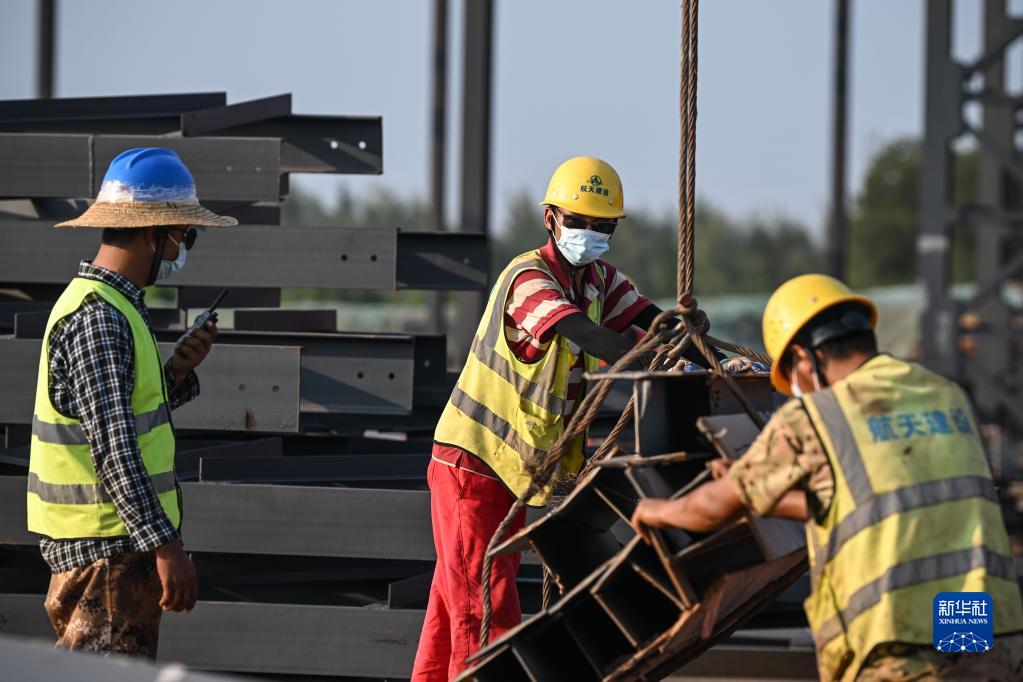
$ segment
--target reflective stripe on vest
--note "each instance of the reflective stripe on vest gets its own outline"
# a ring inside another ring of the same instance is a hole
[[[538,383],[516,372],[511,363],[497,352],[492,345],[488,346],[477,337],[473,340],[471,351],[480,362],[488,367],[506,381],[514,386],[521,396],[542,407],[552,413],[559,414],[563,411],[566,401],[552,392],[549,387]]]
[[[805,607],[814,634],[821,679],[854,679],[871,648],[882,642],[930,643],[931,602],[939,591],[988,591],[996,602],[996,633],[1023,630],[1023,612],[1011,554],[987,461],[960,388],[922,367],[886,356],[878,356],[831,388],[804,396],[803,403],[832,465],[835,482],[833,499],[824,521],[806,523],[811,555],[812,590]],[[920,613],[920,617],[906,618],[907,613]]]
[[[88,441],[81,424],[55,424],[42,421],[38,416],[33,416],[32,435],[37,437],[42,442],[66,445],[87,445]],[[149,412],[135,415],[136,435],[142,436],[165,424],[170,423],[169,408],[165,403],[156,409]]]
[[[881,576],[862,587],[852,594],[848,604],[836,616],[819,627],[814,635],[826,643],[844,632],[843,623],[851,623],[858,616],[877,604],[885,593],[919,584],[957,576],[984,567],[989,575],[1009,580],[1015,580],[1014,559],[982,547],[970,547],[942,554],[904,562],[890,568]]]
[[[501,274],[491,292],[487,308],[477,330],[465,365],[437,426],[435,441],[468,451],[483,460],[516,496],[528,487],[531,470],[540,463],[563,429],[569,373],[577,358],[569,341],[558,334],[551,340],[543,357],[531,364],[520,361],[508,345],[505,333],[505,310],[512,285],[519,274],[537,269],[557,281],[544,260],[534,251],[515,258]],[[563,471],[576,472],[582,465],[582,437],[573,443],[562,463]],[[592,321],[600,325],[604,292],[602,287],[585,312]],[[549,490],[536,495],[529,504],[542,507],[549,497]],[[597,371],[600,361],[584,355],[586,371]],[[601,281],[604,274],[597,265]]]
[[[113,501],[101,483],[89,484],[55,484],[42,482],[35,473],[28,473],[28,491],[38,496],[43,502],[55,504],[81,505],[107,503]],[[168,493],[176,490],[176,478],[173,470],[152,475],[150,479],[157,494]]]
[[[174,526],[180,526],[180,501],[174,473],[175,445],[163,367],[152,331],[132,302],[109,284],[85,278],[74,278],[54,305],[44,335],[38,371],[26,496],[28,530],[55,539],[123,537],[129,533],[95,471],[88,439],[80,421],[59,413],[50,401],[49,350],[50,334],[58,321],[80,309],[87,296],[97,295],[124,316],[131,330],[134,353],[134,387],[130,398],[139,452],[161,506]]]
[[[533,466],[539,465],[541,459],[546,453],[528,444],[510,423],[492,412],[489,408],[473,399],[456,386],[453,390],[450,400],[452,404],[478,424],[482,425],[513,447],[528,462]]]

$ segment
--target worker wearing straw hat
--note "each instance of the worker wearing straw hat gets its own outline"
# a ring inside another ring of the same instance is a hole
[[[206,358],[218,332],[211,322],[182,341],[167,362],[160,360],[142,289],[182,268],[197,236],[196,226],[226,227],[238,224],[235,219],[214,214],[200,205],[191,173],[173,151],[159,147],[126,150],[112,161],[94,204],[81,217],[56,225],[62,228],[102,228],[101,244],[93,261],[82,260],[76,276],[53,306],[44,334],[35,401],[27,495],[28,529],[41,536],[40,548],[53,573],[44,605],[61,647],[156,658],[161,610],[191,610],[197,598],[197,576],[180,540],[181,499],[174,472],[175,439],[169,412],[200,394],[194,369]]]

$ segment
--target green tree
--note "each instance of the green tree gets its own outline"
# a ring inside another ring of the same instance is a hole
[[[919,188],[921,161],[921,148],[919,140],[912,138],[899,138],[884,146],[872,159],[861,190],[856,199],[851,218],[848,264],[852,287],[861,287],[914,282],[918,272],[916,245],[920,227]],[[957,204],[970,204],[976,200],[977,160],[975,151],[961,152],[955,158],[953,197]],[[961,226],[953,235],[953,277],[959,281],[973,279],[973,245],[968,226]]]

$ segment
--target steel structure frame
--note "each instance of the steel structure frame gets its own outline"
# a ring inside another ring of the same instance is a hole
[[[1018,340],[1023,317],[1003,299],[1003,286],[1023,276],[1023,253],[1012,254],[1008,243],[1021,223],[1017,186],[1023,182],[1023,166],[1017,148],[1018,115],[1023,99],[1007,90],[1007,57],[1023,35],[1023,17],[1008,16],[1004,0],[985,0],[982,54],[967,63],[959,63],[952,54],[953,0],[929,0],[926,12],[926,68],[925,125],[920,184],[921,227],[917,247],[926,303],[921,322],[922,359],[926,365],[969,386],[983,421],[999,423],[1006,428],[1010,441],[1019,440],[1023,431],[1023,403],[1019,400],[1023,377],[1023,355]],[[954,229],[967,227],[975,240],[977,289],[967,301],[956,300],[952,295],[951,249]],[[965,136],[973,140],[979,153],[978,205],[956,205],[953,196],[954,143]],[[970,105],[981,107],[980,125],[969,116]]]

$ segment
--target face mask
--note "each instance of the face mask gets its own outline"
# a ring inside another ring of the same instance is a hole
[[[795,368],[793,366],[790,376],[790,384],[791,390],[793,397],[797,398],[801,398],[804,394],[799,385],[797,379]]]
[[[157,280],[166,279],[182,269],[186,263],[187,255],[187,250],[184,245],[179,243],[171,237],[167,238],[178,246],[179,252],[177,258],[173,261],[161,260],[157,276]],[[155,254],[155,246],[153,249]]]
[[[561,238],[556,240],[557,246],[568,262],[575,266],[581,266],[591,263],[609,250],[608,242],[610,235],[584,229],[574,229],[566,228],[558,224],[561,231]]]
[[[795,367],[793,365],[790,376],[790,385],[793,397],[797,398],[801,398],[804,394],[798,383]],[[822,388],[819,378],[816,358],[815,356],[811,356],[813,363],[813,372],[812,376],[815,391],[820,391]]]

